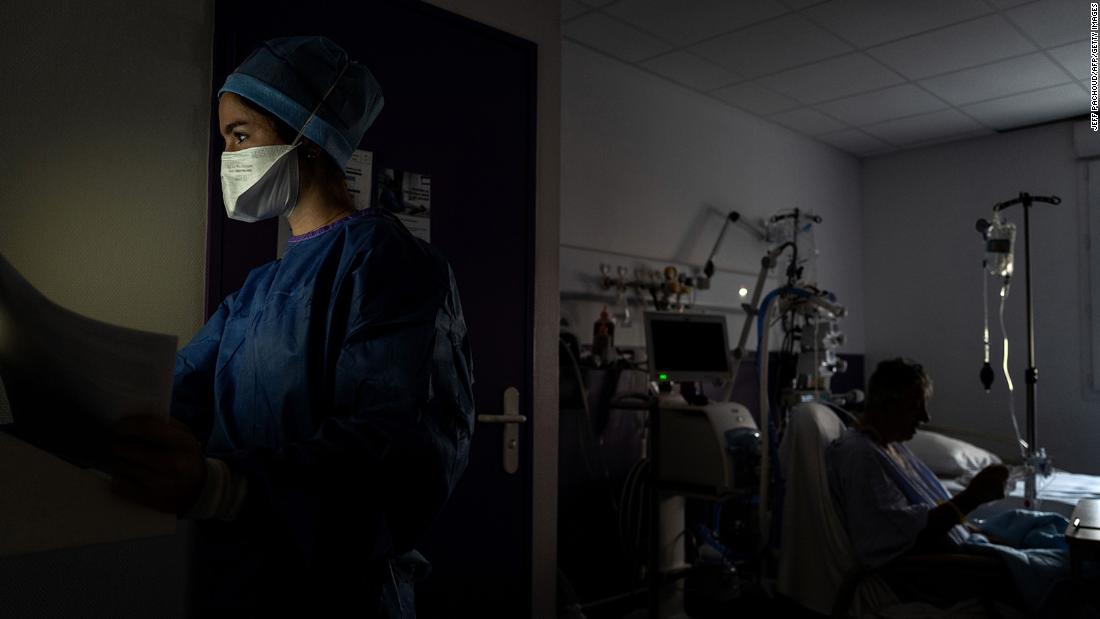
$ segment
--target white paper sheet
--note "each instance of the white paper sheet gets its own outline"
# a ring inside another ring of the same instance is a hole
[[[90,319],[53,303],[35,289],[0,254],[0,371],[16,422],[23,415],[33,415],[40,402],[78,407],[73,413],[88,416],[103,426],[133,414],[167,414],[170,402],[176,345],[176,337],[129,329]]]
[[[0,557],[68,547],[174,534],[176,517],[132,504],[112,494],[103,474],[84,468],[96,465],[106,454],[107,429],[115,421],[134,414],[168,415],[177,338],[124,328],[93,320],[58,306],[36,290],[0,254],[0,424],[6,412],[15,420],[0,433]]]

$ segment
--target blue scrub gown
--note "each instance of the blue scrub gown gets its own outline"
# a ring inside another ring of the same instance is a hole
[[[431,246],[413,237],[395,217],[371,208],[305,236],[292,238],[284,257],[251,271],[242,289],[227,298],[194,339],[178,353],[171,414],[186,423],[206,446],[208,456],[223,459],[249,479],[245,505],[234,522],[204,521],[197,523],[193,614],[201,616],[232,608],[250,613],[351,610],[353,616],[410,615],[409,573],[421,568],[407,556],[442,507],[466,465],[474,413],[470,350],[453,273],[445,259]]]

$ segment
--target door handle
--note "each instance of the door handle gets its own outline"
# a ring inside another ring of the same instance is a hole
[[[527,421],[527,416],[519,414],[519,391],[514,387],[509,387],[503,393],[503,414],[491,414],[477,415],[476,419],[480,423],[489,423],[504,424],[503,433],[503,469],[510,474],[518,472],[519,458],[519,425]]]

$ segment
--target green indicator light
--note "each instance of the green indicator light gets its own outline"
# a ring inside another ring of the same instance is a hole
[[[659,380],[663,381],[667,381],[668,377],[667,373],[659,373],[658,376]]]

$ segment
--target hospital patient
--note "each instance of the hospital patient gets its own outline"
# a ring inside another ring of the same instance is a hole
[[[1008,471],[1003,465],[993,465],[978,473],[963,492],[951,497],[932,472],[901,443],[913,438],[918,426],[929,421],[926,404],[932,393],[932,382],[920,365],[901,359],[881,362],[871,376],[864,416],[859,426],[850,429],[828,448],[826,455],[831,490],[837,499],[859,561],[866,567],[878,567],[909,551],[949,550],[967,540],[968,532],[961,524],[964,516],[982,503],[1003,498]]]
[[[963,492],[951,497],[932,472],[901,443],[913,437],[919,424],[930,421],[925,406],[932,392],[932,382],[920,365],[901,358],[880,362],[870,380],[865,415],[858,426],[849,429],[827,449],[826,458],[830,486],[860,566],[874,570],[904,555],[950,554],[953,559],[936,562],[935,568],[911,572],[901,581],[901,592],[887,570],[883,575],[901,599],[930,597],[942,602],[954,602],[979,596],[1037,609],[1067,572],[1063,517],[1019,510],[996,517],[1003,527],[996,531],[1023,532],[1016,541],[980,534],[965,525],[966,515],[982,503],[1003,498],[1008,471],[1003,465],[990,466],[978,473]],[[972,559],[985,567],[976,574]]]

